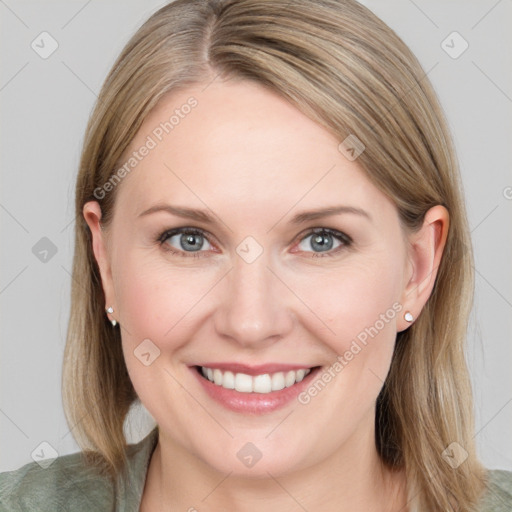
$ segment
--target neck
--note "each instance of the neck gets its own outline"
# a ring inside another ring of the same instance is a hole
[[[254,478],[220,473],[175,442],[161,431],[159,441],[150,463],[140,511],[181,510],[193,512],[214,512],[226,510],[280,512],[296,511],[301,509],[311,511],[315,510],[353,512],[363,510],[386,512],[407,512],[405,481],[403,473],[390,471],[382,464],[374,443],[373,421],[365,433],[359,430],[336,452],[331,454],[315,465],[283,475],[274,475],[268,470],[268,477]]]

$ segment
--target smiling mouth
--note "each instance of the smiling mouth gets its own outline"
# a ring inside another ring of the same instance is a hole
[[[302,381],[314,368],[306,368],[282,372],[268,373],[257,375],[250,375],[243,373],[237,373],[230,371],[224,371],[217,368],[212,368],[201,366],[197,366],[196,368],[200,375],[212,383],[225,389],[234,390],[243,393],[269,393],[290,387]]]

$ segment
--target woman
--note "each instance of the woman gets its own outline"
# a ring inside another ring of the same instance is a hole
[[[89,123],[76,188],[76,232],[71,315],[65,357],[63,388],[68,420],[84,452],[59,458],[46,470],[30,465],[0,477],[4,510],[261,510],[377,510],[381,511],[508,510],[512,501],[512,480],[508,472],[484,470],[475,453],[470,384],[464,358],[464,343],[473,290],[471,245],[455,156],[441,109],[421,67],[402,41],[367,9],[352,1],[216,1],[176,0],[153,15],[126,46],[107,79]],[[158,425],[140,444],[127,446],[122,427],[130,407],[140,399]]]

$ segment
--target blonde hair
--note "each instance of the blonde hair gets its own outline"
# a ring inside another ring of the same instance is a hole
[[[99,271],[92,251],[91,234],[81,212],[86,201],[97,200],[93,192],[108,181],[147,115],[165,94],[209,81],[215,76],[254,81],[278,93],[341,140],[353,133],[366,147],[357,161],[369,177],[396,205],[405,231],[411,232],[421,227],[426,211],[434,205],[443,204],[450,213],[449,233],[434,288],[420,316],[410,328],[398,334],[390,372],[377,401],[376,444],[382,460],[389,468],[405,470],[412,505],[427,511],[472,510],[485,485],[484,469],[475,456],[471,387],[463,349],[473,297],[473,256],[457,161],[441,107],[423,69],[408,48],[392,30],[366,8],[352,0],[178,0],[156,11],[129,41],[109,73],[88,124],[76,187],[76,225],[70,321],[63,368],[63,396],[68,423],[89,461],[113,478],[126,467],[124,422],[130,407],[138,399],[127,372],[121,347],[120,330],[112,328],[105,314],[105,302]],[[466,460],[454,470],[443,458],[442,452],[455,441],[469,454]],[[100,200],[104,226],[110,223],[119,185]]]

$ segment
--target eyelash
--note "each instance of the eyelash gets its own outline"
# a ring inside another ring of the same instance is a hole
[[[199,235],[205,238],[210,244],[212,243],[204,231],[198,228],[182,227],[164,231],[158,236],[156,240],[163,248],[164,250],[181,257],[205,257],[205,251],[190,251],[192,252],[178,251],[165,242],[173,236],[177,234],[186,234]],[[343,244],[329,252],[319,253],[312,253],[312,258],[325,257],[333,257],[340,251],[351,246],[353,242],[351,237],[340,231],[328,228],[313,228],[308,231],[299,239],[299,243],[310,236],[317,234],[328,234],[332,236]]]

